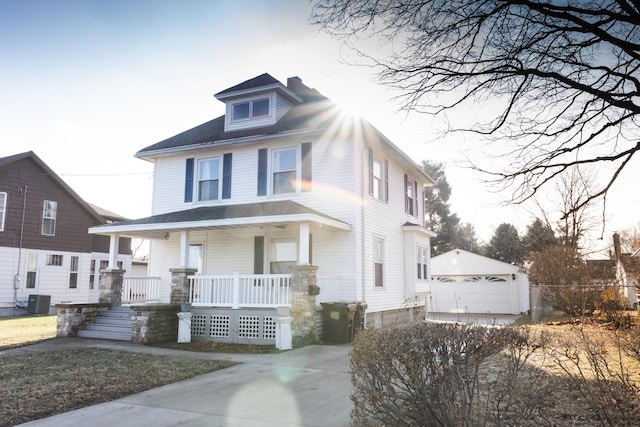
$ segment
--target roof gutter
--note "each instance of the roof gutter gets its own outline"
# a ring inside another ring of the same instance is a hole
[[[176,147],[145,152],[136,152],[133,157],[144,159],[152,157],[195,151],[213,147],[224,147],[232,145],[246,144],[248,145],[261,142],[264,142],[284,137],[288,137],[304,135],[309,135],[317,133],[322,133],[330,127],[328,126],[314,127],[289,131],[273,134],[256,136],[254,135],[236,138],[232,138],[218,141],[208,141],[192,145]]]

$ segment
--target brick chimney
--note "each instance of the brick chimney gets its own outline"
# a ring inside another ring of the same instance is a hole
[[[617,261],[621,259],[621,255],[622,255],[621,251],[621,247],[620,238],[618,234],[614,232],[613,237],[614,248],[615,260]]]
[[[303,87],[302,80],[300,77],[295,76],[293,77],[289,77],[287,80],[287,87],[295,92]]]

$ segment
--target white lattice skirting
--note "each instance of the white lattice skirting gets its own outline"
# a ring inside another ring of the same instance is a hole
[[[238,310],[226,309],[216,309],[194,308],[191,326],[192,337],[196,339],[209,339],[226,343],[236,343],[262,345],[275,345],[276,333],[276,311],[272,309],[242,309]]]

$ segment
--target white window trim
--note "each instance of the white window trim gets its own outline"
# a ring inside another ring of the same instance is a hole
[[[273,97],[269,96],[260,96],[262,97],[250,98],[236,101],[231,103],[230,112],[231,118],[229,122],[232,123],[239,123],[272,117],[274,109],[274,102]],[[263,101],[266,100],[269,102],[269,110],[267,114],[255,116],[253,113],[254,103],[259,101]],[[248,117],[244,118],[240,118],[236,119],[234,116],[234,107],[241,104],[249,104],[249,113]]]
[[[57,201],[48,200],[44,200],[43,204],[42,215],[41,231],[41,235],[50,236],[56,236],[57,221],[57,217],[58,205]],[[53,220],[53,233],[51,234],[44,232],[45,219]],[[54,216],[50,217],[45,216],[47,209],[46,210],[47,202],[55,204]]]
[[[8,196],[6,192],[0,192],[0,196],[3,196],[1,201],[0,204],[0,231],[4,231],[6,219],[6,210],[7,200]]]
[[[301,193],[301,170],[302,166],[301,151],[301,146],[299,145],[276,148],[274,148],[269,151],[268,166],[268,193],[272,196],[278,196]],[[275,193],[274,190],[275,157],[275,153],[282,151],[288,151],[291,150],[295,150],[296,162],[296,170],[295,187],[292,192],[287,192]]]
[[[375,235],[373,238],[373,251],[372,255],[373,265],[373,289],[384,289],[386,284],[386,274],[385,261],[386,257],[385,250],[385,241],[384,237]],[[376,284],[376,264],[382,264],[382,276],[381,278],[382,282],[381,286]],[[380,262],[378,262],[377,253],[377,245],[380,241],[381,247]]]
[[[374,188],[372,190],[373,194],[373,198],[384,203],[385,199],[385,164],[384,159],[374,154],[373,156],[372,173],[372,179],[374,184]],[[375,170],[375,166],[377,162],[379,165],[380,171],[380,175],[378,181],[378,191],[376,195],[375,186],[376,179]]]
[[[198,158],[196,162],[197,167],[196,168],[195,177],[196,177],[194,189],[195,195],[193,199],[197,203],[204,203],[218,201],[222,199],[223,173],[224,163],[223,156],[214,156],[210,157]],[[201,200],[200,195],[200,186],[201,178],[200,180],[201,163],[210,160],[218,160],[219,164],[217,181],[218,179],[218,197],[215,199],[209,199]]]

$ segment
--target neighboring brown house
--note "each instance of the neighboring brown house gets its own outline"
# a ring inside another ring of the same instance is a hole
[[[638,303],[638,299],[640,272],[640,249],[631,254],[622,252],[620,242],[619,235],[613,234],[613,245],[614,249],[610,259],[600,260],[588,260],[587,264],[592,283],[603,285],[615,285],[619,286],[621,294],[627,298],[631,307],[637,307]]]
[[[50,296],[50,305],[62,302],[98,302],[98,275],[100,267],[105,269],[109,254],[109,237],[88,234],[88,228],[124,219],[117,215],[91,206],[81,198],[33,152],[29,151],[0,159],[0,316],[26,313],[30,295],[41,295],[44,301]],[[124,270],[131,267],[131,239],[120,239],[118,263]]]

